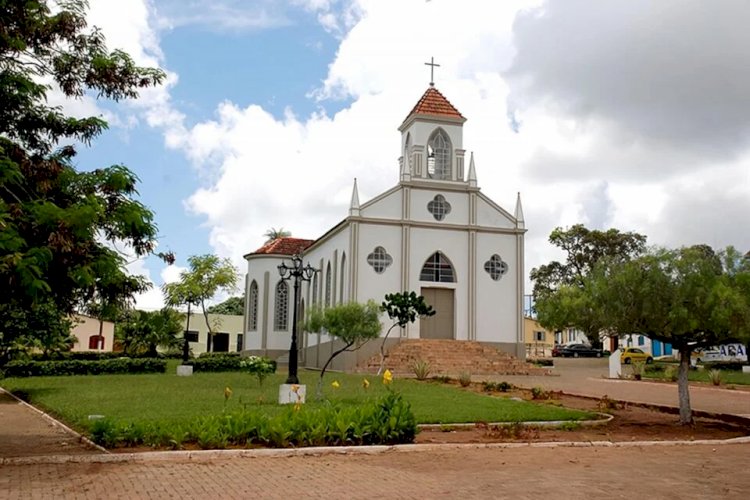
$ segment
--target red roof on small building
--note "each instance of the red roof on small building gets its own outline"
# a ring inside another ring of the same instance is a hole
[[[292,255],[300,253],[314,242],[314,240],[286,237],[275,239],[267,243],[254,252],[252,252],[248,255],[259,254],[275,254]]]
[[[461,114],[434,86],[430,86],[423,95],[408,115],[407,119],[414,114],[418,114],[449,117],[455,118],[465,119]]]

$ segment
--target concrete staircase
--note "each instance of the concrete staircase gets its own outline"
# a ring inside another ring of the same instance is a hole
[[[550,373],[548,369],[536,367],[509,354],[475,341],[466,341],[427,339],[406,339],[390,348],[386,356],[385,367],[398,375],[413,375],[412,364],[418,360],[430,362],[431,368],[431,376],[440,375],[458,376],[462,372],[478,375],[545,375]],[[378,353],[358,368],[359,372],[375,373],[380,365],[380,357]]]

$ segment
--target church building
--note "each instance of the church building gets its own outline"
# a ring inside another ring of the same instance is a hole
[[[463,141],[463,124],[467,119],[431,84],[400,125],[401,145],[397,185],[362,204],[355,179],[348,216],[317,239],[280,238],[245,256],[247,263],[244,351],[284,359],[291,342],[294,282],[281,280],[276,266],[298,253],[317,270],[309,282],[301,282],[298,314],[303,315],[305,308],[330,306],[347,301],[367,302],[370,298],[381,304],[386,294],[403,291],[415,291],[434,307],[436,314],[391,334],[395,343],[399,338],[472,340],[488,344],[521,358],[525,356],[523,302],[524,268],[524,220],[519,196],[512,214],[480,192],[473,154],[467,156]],[[336,344],[325,334],[299,333],[300,366],[321,367]],[[375,341],[336,362],[333,368],[350,369],[378,352],[380,342]],[[383,314],[383,335],[392,324]]]

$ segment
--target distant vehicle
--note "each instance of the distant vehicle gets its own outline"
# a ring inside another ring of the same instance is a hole
[[[693,352],[692,359],[697,363],[726,362],[747,362],[747,353],[744,345],[736,343],[697,349]]]
[[[601,349],[597,349],[583,344],[574,344],[570,345],[559,347],[559,356],[566,357],[600,357],[604,354]]]
[[[621,363],[626,364],[630,364],[634,361],[645,361],[646,364],[649,364],[653,362],[653,357],[648,353],[638,348],[629,347],[623,349],[620,358]]]

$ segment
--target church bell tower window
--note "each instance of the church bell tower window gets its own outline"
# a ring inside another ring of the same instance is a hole
[[[429,177],[433,179],[444,180],[451,180],[451,142],[444,130],[438,128],[431,136],[427,145],[427,168]]]

